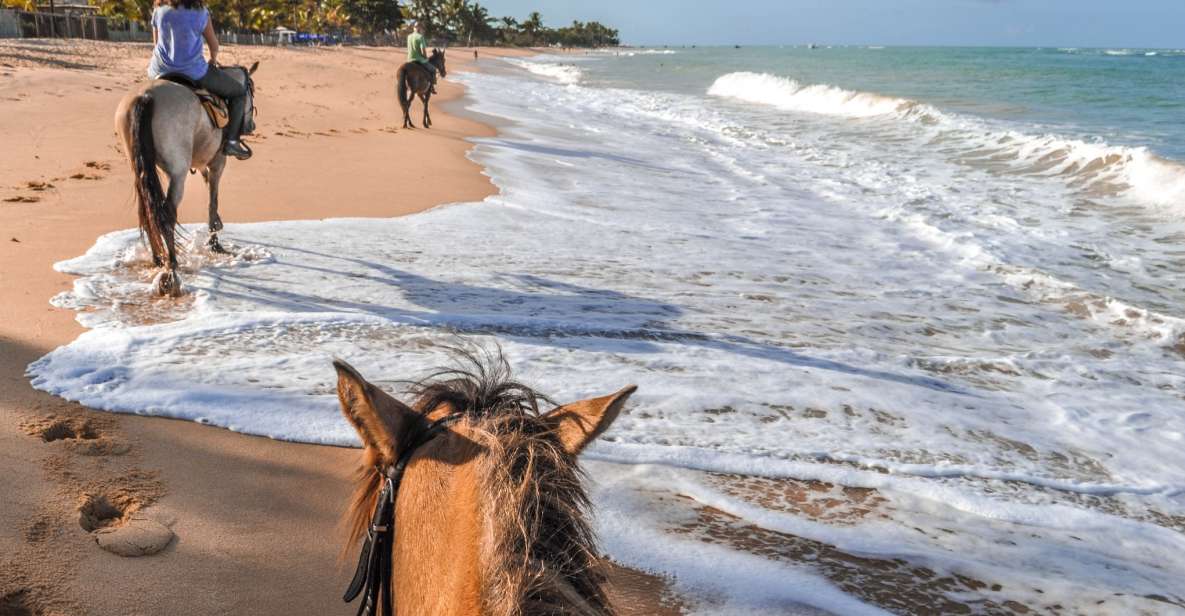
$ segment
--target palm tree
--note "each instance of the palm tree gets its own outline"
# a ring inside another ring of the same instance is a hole
[[[459,34],[464,33],[467,39],[467,46],[472,47],[475,34],[480,39],[485,38],[491,29],[490,24],[491,18],[486,8],[475,2],[476,3],[466,5],[460,16],[460,24]]]
[[[506,16],[499,19],[501,26],[498,30],[502,43],[507,44],[514,44],[514,36],[518,29],[518,22],[514,17]]]
[[[544,28],[541,15],[537,10],[529,14],[527,19],[522,24],[521,30],[528,38],[531,45],[535,45],[538,35]]]
[[[431,35],[435,34],[436,28],[443,25],[442,14],[442,8],[440,0],[410,0],[406,5],[405,11],[407,16],[424,23],[427,34]]]

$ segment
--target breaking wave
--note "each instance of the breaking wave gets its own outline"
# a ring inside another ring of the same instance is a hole
[[[577,67],[572,65],[547,62],[512,59],[506,59],[513,64],[525,69],[530,72],[568,85],[573,85],[580,82],[583,72]]]
[[[1093,195],[1125,194],[1147,204],[1176,207],[1185,213],[1185,164],[1158,156],[1144,147],[1118,146],[1051,134],[1035,135],[1004,127],[982,119],[945,112],[921,102],[869,92],[854,91],[827,84],[803,84],[795,80],[774,75],[748,72],[734,72],[719,77],[708,90],[709,95],[766,105],[787,111],[853,118],[882,118],[910,123],[911,131],[921,124],[925,138],[957,144],[959,159],[972,164],[978,163],[1018,174],[1061,177],[1071,187]]]

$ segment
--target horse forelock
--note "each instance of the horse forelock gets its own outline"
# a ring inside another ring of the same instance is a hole
[[[478,422],[471,432],[487,453],[478,460],[478,472],[486,497],[481,506],[491,532],[481,547],[483,572],[486,580],[483,602],[486,613],[498,616],[562,613],[587,614],[611,614],[603,588],[604,574],[599,562],[594,535],[586,517],[591,504],[583,485],[584,475],[573,456],[566,452],[546,421],[537,414],[493,414]]]
[[[426,415],[443,407],[466,416],[467,421],[458,425],[483,453],[474,460],[481,502],[481,516],[487,529],[480,548],[484,579],[483,611],[494,616],[510,616],[528,613],[611,614],[602,586],[605,580],[596,549],[595,537],[587,520],[590,503],[576,458],[566,452],[540,409],[541,405],[554,406],[545,396],[512,379],[509,365],[499,351],[453,349],[455,364],[410,387],[417,398],[415,408]],[[355,541],[365,531],[371,504],[357,517]],[[370,484],[362,483],[359,494]]]

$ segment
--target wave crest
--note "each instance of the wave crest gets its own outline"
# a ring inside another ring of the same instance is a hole
[[[566,85],[573,85],[579,83],[584,73],[576,66],[547,62],[522,60],[509,57],[507,61],[530,72],[559,82]]]
[[[1070,187],[1092,194],[1126,194],[1144,203],[1185,209],[1185,164],[1159,157],[1144,147],[1119,146],[1050,134],[1040,135],[1028,134],[974,117],[945,112],[921,102],[869,92],[852,91],[827,84],[803,84],[795,80],[768,74],[734,72],[719,77],[708,90],[709,95],[767,105],[783,110],[852,118],[881,118],[924,125],[930,137],[959,145],[961,161],[1019,174],[1061,177]]]
[[[918,106],[918,102],[871,93],[851,91],[825,84],[805,85],[795,80],[763,73],[735,72],[719,77],[708,90],[709,95],[765,104],[788,110],[851,117],[869,117],[907,111]]]

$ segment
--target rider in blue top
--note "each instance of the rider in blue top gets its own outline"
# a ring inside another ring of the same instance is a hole
[[[189,78],[205,89],[226,99],[229,107],[229,121],[226,129],[227,139],[222,152],[242,160],[249,158],[252,153],[240,142],[247,94],[246,85],[237,81],[216,65],[219,45],[208,11],[201,0],[164,0],[154,11],[152,17],[154,49],[147,74],[154,79],[170,73],[178,73]],[[210,47],[210,57],[208,62],[203,56],[203,41]]]

